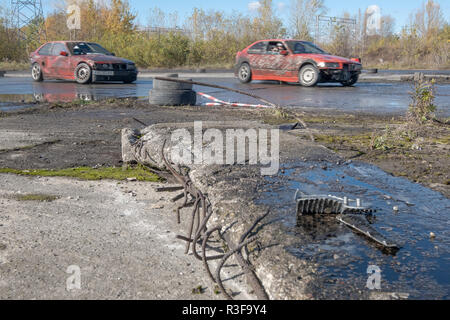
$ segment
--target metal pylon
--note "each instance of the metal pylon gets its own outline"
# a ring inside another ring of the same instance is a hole
[[[12,26],[17,32],[19,40],[26,42],[30,47],[40,43],[42,39],[46,41],[45,23],[43,9],[41,0],[11,0],[12,17],[11,18]]]

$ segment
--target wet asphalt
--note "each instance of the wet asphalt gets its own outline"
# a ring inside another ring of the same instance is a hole
[[[374,114],[390,114],[395,115],[402,114],[406,111],[411,100],[409,93],[412,89],[410,82],[360,82],[352,87],[343,87],[339,84],[321,84],[314,88],[304,88],[297,84],[289,84],[272,81],[256,81],[249,84],[241,84],[236,79],[228,78],[210,78],[194,80],[213,84],[220,85],[252,93],[282,106],[295,108],[334,109],[346,112],[358,112]],[[104,83],[89,85],[79,85],[73,82],[61,81],[48,81],[41,83],[36,83],[27,78],[0,78],[0,111],[8,111],[25,106],[22,104],[36,101],[59,102],[67,102],[75,99],[92,100],[99,100],[109,98],[123,98],[136,97],[145,100],[153,86],[152,79],[139,79],[136,83],[127,85],[120,83]],[[195,91],[209,94],[217,98],[228,102],[255,103],[260,103],[249,97],[213,88],[194,86]],[[438,107],[437,115],[446,117],[450,116],[450,84],[437,84],[436,89],[436,103]],[[199,97],[198,104],[210,102],[203,97]]]

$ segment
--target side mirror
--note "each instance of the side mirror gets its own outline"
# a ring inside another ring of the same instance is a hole
[[[282,50],[281,52],[280,50],[280,54],[284,56],[286,56],[290,53],[286,50]]]
[[[68,53],[65,51],[61,51],[60,54],[62,56],[68,56]]]
[[[111,53],[112,56],[116,56],[116,54],[115,53]]]

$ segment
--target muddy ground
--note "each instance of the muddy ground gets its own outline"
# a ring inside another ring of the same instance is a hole
[[[80,102],[60,104],[45,104],[20,112],[0,113],[0,128],[3,140],[0,145],[0,168],[29,169],[59,169],[86,166],[121,166],[120,130],[125,127],[141,128],[156,123],[206,121],[258,120],[271,124],[279,124],[295,121],[290,118],[281,118],[270,111],[258,110],[239,110],[221,107],[212,108],[196,107],[177,108],[148,106],[145,102],[125,99],[84,104]],[[385,171],[425,185],[435,190],[443,193],[446,197],[450,196],[449,152],[450,126],[436,123],[418,126],[405,125],[405,119],[399,116],[389,117],[371,115],[342,113],[333,110],[317,112],[307,111],[301,116],[311,129],[317,142],[335,151],[345,158],[367,162],[378,166]],[[24,132],[30,132],[24,136]]]
[[[412,266],[419,284],[400,279],[400,285],[391,279],[387,290],[398,292],[403,289],[414,297],[423,298],[428,296],[419,290],[430,278],[419,278],[423,270],[436,270],[440,275],[439,260],[431,266],[422,264],[427,259],[419,258],[420,263],[413,262],[416,257],[432,254],[439,259],[447,254],[445,223],[434,229],[440,239],[433,243],[428,240],[427,226],[423,228],[420,216],[413,230],[404,223],[419,212],[427,212],[420,202],[411,210],[409,199],[398,218],[398,226],[380,217],[381,227],[395,231],[399,225],[402,237],[411,244],[397,257],[386,256],[341,226],[323,224],[326,231],[314,230],[312,234],[309,226],[304,226],[305,232],[291,221],[293,213],[291,201],[296,187],[313,192],[340,192],[336,188],[348,182],[347,190],[361,193],[361,186],[353,185],[352,175],[364,173],[367,179],[378,186],[377,199],[390,194],[383,193],[384,173],[357,165],[353,168],[348,160],[370,162],[391,173],[419,181],[441,192],[448,198],[448,130],[446,125],[431,125],[419,128],[420,135],[413,134],[411,127],[405,127],[403,120],[364,115],[308,113],[302,116],[310,128],[318,143],[308,143],[306,130],[302,129],[293,134],[284,135],[282,158],[286,159],[278,178],[263,184],[251,169],[212,171],[208,178],[194,177],[194,181],[209,192],[218,212],[217,218],[231,223],[236,217],[232,214],[245,212],[237,226],[236,235],[263,210],[265,201],[279,209],[279,223],[264,225],[261,243],[268,247],[255,260],[257,270],[270,292],[275,292],[274,298],[296,299],[333,298],[377,298],[362,290],[365,282],[365,270],[350,271],[353,275],[336,275],[336,264],[344,268],[360,255],[355,249],[368,256],[361,265],[372,260],[393,269],[395,274],[407,274]],[[124,127],[139,128],[158,123],[205,121],[237,121],[254,120],[273,125],[292,123],[295,119],[265,110],[240,110],[220,107],[206,109],[202,107],[167,108],[149,106],[145,103],[134,100],[116,100],[85,104],[80,103],[43,105],[17,113],[2,114],[0,121],[1,140],[0,145],[0,169],[9,168],[26,170],[39,169],[60,169],[77,167],[122,166],[121,131]],[[444,280],[438,290],[431,290],[430,298],[449,296]],[[230,183],[236,180],[241,181],[226,192],[210,186]],[[7,175],[8,183],[3,183],[3,193],[15,184],[14,175]],[[179,297],[189,296],[192,286],[181,289]],[[378,200],[386,212],[394,199],[390,196],[385,204]],[[408,196],[414,195],[413,186],[407,184],[402,190],[412,189]],[[436,198],[441,209],[443,201],[432,194],[427,199]],[[328,265],[332,266],[321,273],[318,267]],[[28,188],[29,193],[36,182],[33,177]],[[99,183],[96,193],[101,198],[102,187]],[[50,178],[50,184],[56,186],[61,183]],[[363,194],[368,197],[375,192],[370,189]],[[151,216],[138,218],[151,223]],[[416,242],[420,243],[419,254],[415,253]],[[104,213],[97,217],[86,216],[96,222]],[[445,211],[433,218],[445,218]],[[399,182],[386,183],[385,189]],[[408,228],[412,230],[412,235],[405,235]],[[131,187],[124,183],[127,193]],[[129,268],[126,264],[116,270]],[[135,186],[132,191],[140,195]],[[214,290],[208,293],[215,298]],[[11,281],[18,281],[12,274]],[[63,199],[69,199],[65,191]],[[420,266],[420,270],[414,270],[414,266]],[[335,273],[327,276],[331,269]],[[422,189],[416,192],[426,194]],[[349,284],[349,277],[355,281]],[[320,144],[328,146],[321,149]],[[28,269],[25,274],[32,275]]]

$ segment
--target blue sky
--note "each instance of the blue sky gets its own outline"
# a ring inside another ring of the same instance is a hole
[[[177,11],[180,17],[187,15],[196,7],[207,10],[211,9],[229,12],[235,10],[245,14],[251,14],[252,12],[249,8],[252,2],[256,2],[258,0],[166,0],[162,1],[150,0],[129,0],[130,4],[138,15],[138,20],[145,25],[148,20],[150,9],[156,6],[166,12]],[[408,22],[409,14],[419,8],[425,0],[325,0],[325,4],[328,9],[328,15],[339,16],[345,11],[356,14],[359,8],[364,10],[371,5],[378,5],[382,10],[382,14],[388,14],[392,16],[396,19],[396,26],[398,30]],[[291,0],[273,0],[281,17],[286,17],[288,13],[288,6]],[[445,20],[450,21],[450,0],[438,0],[444,13]],[[55,4],[60,2],[56,0],[42,0],[46,12],[51,11]],[[0,0],[1,5],[9,4],[10,0]]]
[[[130,4],[137,11],[140,21],[144,23],[147,21],[148,15],[150,8],[156,6],[165,11],[177,11],[182,16],[190,13],[194,7],[202,8],[206,10],[210,9],[221,10],[228,12],[235,10],[244,13],[252,13],[248,5],[257,0],[174,0],[166,0],[162,1],[146,0],[129,0]],[[397,29],[406,24],[407,24],[410,13],[420,8],[424,0],[325,0],[325,4],[328,9],[328,15],[339,16],[345,11],[356,14],[359,8],[364,10],[371,5],[377,4],[381,9],[383,14],[389,14],[396,19],[396,25]],[[281,16],[287,16],[288,12],[288,6],[292,0],[273,0]],[[450,15],[450,0],[437,0],[444,12],[444,16],[448,22]]]

